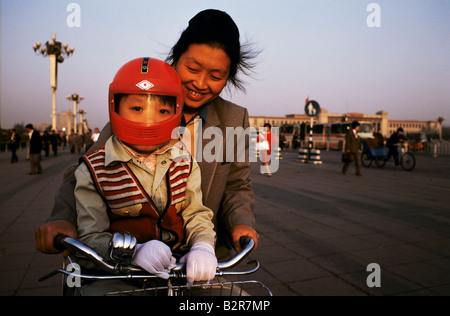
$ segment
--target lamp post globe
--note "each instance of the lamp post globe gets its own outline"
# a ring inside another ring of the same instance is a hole
[[[66,44],[62,44],[56,40],[56,34],[52,34],[52,39],[46,42],[44,47],[41,42],[36,42],[32,47],[36,55],[41,55],[44,57],[50,57],[50,84],[52,91],[52,111],[51,115],[52,121],[52,129],[56,131],[57,130],[56,117],[56,100],[57,78],[57,67],[58,63],[62,63],[65,57],[70,57],[74,52],[74,48],[70,47]]]

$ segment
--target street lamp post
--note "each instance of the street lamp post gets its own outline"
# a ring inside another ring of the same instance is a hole
[[[78,113],[80,114],[81,132],[80,130],[81,134],[84,134],[84,115],[88,113],[85,110],[81,109],[80,109]]]
[[[84,100],[84,97],[80,96],[79,96],[76,92],[71,95],[66,97],[66,99],[73,102],[73,107],[74,125],[74,132],[77,133],[77,115],[78,111],[77,108],[79,103],[83,100]]]
[[[74,51],[73,47],[69,48],[67,44],[62,44],[56,41],[56,34],[52,34],[52,40],[46,42],[45,46],[41,46],[41,42],[38,42],[32,46],[37,55],[41,55],[45,57],[50,56],[50,84],[52,91],[52,129],[55,130],[57,129],[56,120],[56,100],[57,78],[57,64],[64,62],[64,56],[68,57],[72,55]]]
[[[71,133],[72,127],[72,123],[73,115],[71,111],[70,112],[70,108],[67,112],[67,129],[68,133]]]

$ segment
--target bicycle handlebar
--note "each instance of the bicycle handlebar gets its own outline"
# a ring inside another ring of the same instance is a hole
[[[106,272],[113,275],[107,276],[94,276],[84,275],[80,277],[95,279],[121,279],[125,278],[129,279],[134,278],[157,278],[157,276],[149,274],[147,271],[139,267],[132,265],[120,266],[122,265],[113,265],[95,251],[77,240],[64,235],[60,235],[55,238],[55,248],[62,251],[66,249],[70,249],[76,254],[81,255],[94,263],[97,267]],[[227,272],[221,271],[233,268],[243,261],[253,250],[256,244],[254,240],[248,237],[240,241],[246,243],[241,252],[240,252],[229,261],[218,263],[216,276],[233,275],[241,275],[250,274],[258,270],[260,265],[258,261],[254,260],[256,267],[250,270],[241,272]],[[185,278],[186,276],[184,270],[185,264],[177,264],[176,266],[168,276],[172,278]],[[58,269],[38,280],[42,281],[58,273],[69,274],[72,273],[62,269]]]

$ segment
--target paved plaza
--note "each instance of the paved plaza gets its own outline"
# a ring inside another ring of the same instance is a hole
[[[450,156],[434,157],[422,154],[416,154],[417,164],[414,171],[407,172],[393,166],[362,168],[363,177],[355,177],[353,165],[345,177],[341,171],[340,152],[322,152],[322,165],[304,164],[297,161],[297,152],[283,152],[278,171],[271,178],[259,174],[259,164],[252,163],[252,177],[256,200],[255,213],[260,240],[259,248],[250,256],[261,261],[261,270],[250,277],[261,281],[271,289],[274,295],[310,296],[339,295],[363,296],[372,295],[450,295]],[[61,265],[61,255],[44,255],[34,249],[34,232],[48,217],[52,209],[54,196],[61,182],[66,167],[78,161],[76,156],[65,150],[57,157],[43,157],[44,174],[29,177],[29,167],[25,150],[19,151],[19,163],[10,164],[10,153],[0,153],[0,295],[61,295],[61,279],[55,276],[43,283],[37,282],[38,278]],[[379,269],[367,269],[371,263],[377,264]]]

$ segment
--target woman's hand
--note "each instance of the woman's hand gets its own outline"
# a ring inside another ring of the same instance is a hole
[[[55,220],[57,221],[50,222],[43,225],[36,231],[35,236],[35,248],[43,253],[50,254],[54,254],[61,252],[54,247],[54,240],[57,235],[66,235],[76,240],[77,236],[77,230],[75,226],[71,222],[64,220]],[[70,250],[65,250],[62,255],[66,257],[70,252]]]
[[[258,245],[259,235],[252,227],[245,225],[237,225],[232,228],[231,234],[233,242],[233,246],[237,252],[239,252],[243,249],[241,249],[240,241],[241,237],[248,237],[252,238],[255,242],[255,249],[256,249]]]

